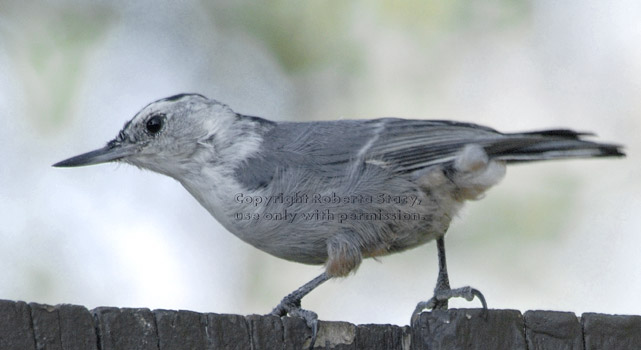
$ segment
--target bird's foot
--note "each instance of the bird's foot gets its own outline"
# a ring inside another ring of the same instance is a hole
[[[309,349],[313,348],[315,343],[318,331],[318,316],[315,312],[301,308],[301,300],[292,297],[288,295],[271,311],[270,315],[282,317],[288,315],[292,317],[301,317],[312,331],[312,335]]]
[[[487,304],[485,298],[482,293],[478,290],[469,286],[453,289],[446,289],[436,290],[434,296],[427,301],[423,301],[418,303],[412,315],[412,323],[424,309],[428,309],[435,310],[440,309],[445,311],[448,307],[448,301],[452,298],[463,298],[470,302],[476,297],[481,301],[483,310],[483,317],[487,317]]]

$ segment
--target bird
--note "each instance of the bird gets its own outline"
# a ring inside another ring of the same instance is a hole
[[[328,279],[347,276],[356,271],[363,259],[380,257],[410,249],[436,240],[439,268],[435,289],[431,298],[417,304],[412,317],[427,309],[447,309],[449,299],[461,297],[470,301],[477,297],[487,311],[486,297],[477,289],[469,286],[451,289],[447,271],[444,237],[453,218],[466,201],[480,199],[487,190],[502,180],[509,164],[560,159],[626,156],[621,145],[587,140],[593,134],[564,129],[504,133],[477,124],[452,121],[391,118],[293,122],[279,122],[235,112],[226,104],[195,93],[182,93],[152,102],[140,110],[106,146],[56,163],[54,167],[73,167],[112,162],[126,163],[174,178],[227,230],[249,244],[276,257],[299,263],[324,266],[321,274],[286,296],[272,311],[272,315],[302,317],[312,330],[311,343],[313,347],[318,328],[318,315],[301,307],[301,299]]]

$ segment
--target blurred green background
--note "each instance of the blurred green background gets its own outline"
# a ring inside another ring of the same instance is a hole
[[[601,139],[626,144],[627,159],[560,162],[512,167],[503,183],[489,192],[483,201],[470,203],[452,226],[446,240],[452,286],[471,285],[483,291],[491,308],[544,309],[641,314],[641,263],[640,170],[638,153],[641,148],[641,3],[632,0],[600,1],[442,1],[195,1],[103,1],[55,0],[39,2],[4,0],[0,4],[0,248],[0,298],[52,303],[149,307],[241,314],[266,313],[285,295],[320,272],[320,268],[281,261],[250,247],[224,230],[174,180],[126,166],[108,165],[69,170],[50,168],[52,163],[105,144],[144,104],[179,92],[197,92],[228,103],[235,111],[280,120],[397,117],[463,120],[483,124],[505,131],[565,127],[597,132]],[[317,311],[321,319],[368,323],[407,324],[416,302],[430,298],[438,270],[434,243],[400,254],[364,263],[354,276],[325,284],[303,301],[303,306]],[[452,307],[478,306],[477,302],[454,301]]]

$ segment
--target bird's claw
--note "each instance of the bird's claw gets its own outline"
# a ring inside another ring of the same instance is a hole
[[[436,310],[440,309],[445,310],[448,308],[448,301],[452,298],[463,298],[471,302],[475,297],[479,299],[482,304],[482,317],[487,319],[487,304],[485,298],[482,293],[478,290],[469,286],[453,289],[446,289],[436,290],[433,297],[426,301],[419,302],[416,307],[412,315],[412,323],[424,309]]]
[[[318,332],[318,316],[315,312],[301,308],[301,301],[285,297],[272,311],[270,315],[281,317],[288,315],[292,317],[298,317],[304,319],[308,327],[312,330],[312,334],[309,349],[311,350],[314,346]]]

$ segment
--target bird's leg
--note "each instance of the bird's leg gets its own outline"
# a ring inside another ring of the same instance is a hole
[[[331,278],[326,272],[324,272],[318,276],[283,298],[279,304],[274,308],[270,314],[281,317],[289,314],[290,316],[303,318],[312,331],[312,336],[310,345],[310,349],[313,347],[316,339],[318,328],[318,317],[315,312],[301,308],[301,299],[314,289],[324,282]]]
[[[443,236],[437,239],[437,245],[439,265],[439,271],[436,284],[434,291],[434,304],[431,309],[448,309],[448,302],[449,298],[440,300],[436,297],[439,293],[439,292],[451,290],[449,282],[449,278],[447,270],[446,257],[445,253],[444,240]]]
[[[487,305],[484,297],[480,291],[469,286],[453,289],[450,288],[449,279],[447,271],[445,251],[444,238],[442,237],[437,239],[437,245],[439,261],[439,272],[433,297],[427,301],[419,302],[416,307],[412,317],[413,319],[421,313],[425,309],[447,309],[449,299],[457,297],[462,297],[469,301],[471,301],[476,296],[481,302],[485,313],[487,310]]]

